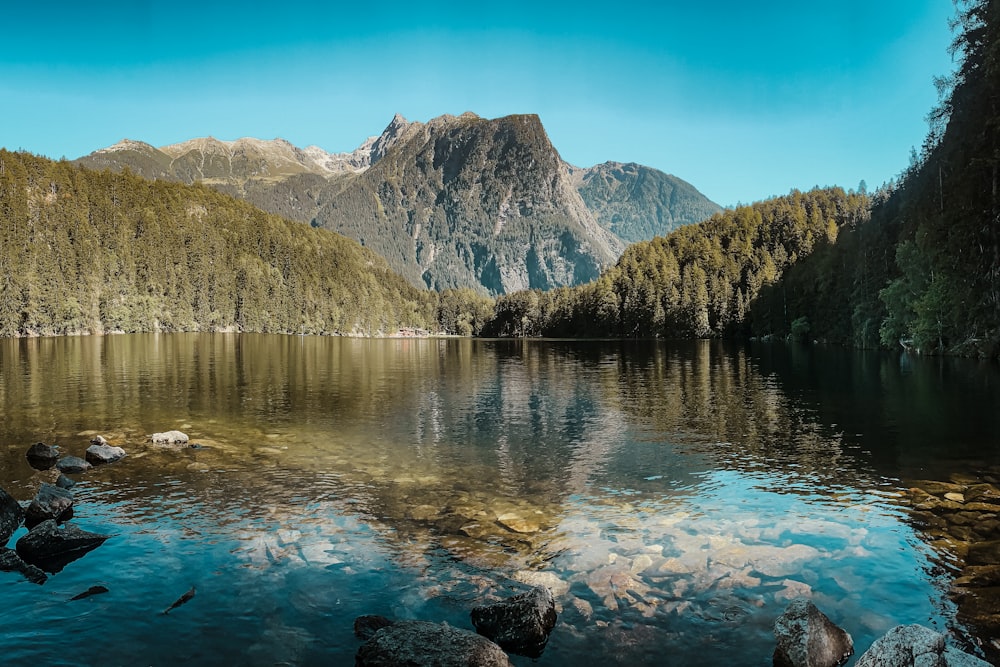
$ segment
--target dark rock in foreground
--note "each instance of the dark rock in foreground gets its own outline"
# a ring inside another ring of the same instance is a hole
[[[86,451],[86,460],[93,465],[99,465],[113,463],[120,460],[126,456],[126,452],[123,448],[110,445],[106,444],[92,444]]]
[[[83,459],[73,456],[65,456],[56,463],[56,466],[60,472],[68,474],[76,474],[85,472],[93,466]]]
[[[988,663],[976,657],[946,646],[944,635],[923,626],[914,624],[892,628],[886,635],[875,641],[872,645],[858,660],[855,667],[990,667]]]
[[[76,482],[71,479],[63,474],[60,474],[56,481],[56,485],[60,488],[65,489],[69,489],[75,486]]]
[[[0,548],[0,571],[9,572],[19,572],[24,575],[27,580],[33,583],[42,584],[47,580],[47,575],[39,568],[26,562],[13,550],[6,548]]]
[[[42,522],[50,519],[60,522],[67,520],[72,517],[74,500],[72,495],[68,490],[46,483],[42,483],[35,497],[27,509],[25,517],[25,524],[29,529]]]
[[[56,521],[50,519],[40,523],[17,541],[16,548],[18,555],[27,562],[37,566],[50,573],[59,572],[65,565],[101,545],[110,535],[92,533],[71,525],[60,526]]]
[[[0,487],[0,547],[5,546],[15,531],[19,528],[24,516],[24,511],[18,502],[3,489]]]
[[[398,621],[375,632],[367,642],[360,647],[356,655],[355,667],[393,667],[412,666],[459,667],[513,667],[511,662],[501,648],[486,638],[469,631],[451,627],[447,623],[438,624],[421,621]]]
[[[48,470],[55,466],[59,456],[57,447],[38,442],[30,447],[25,454],[28,462],[31,467],[37,470]]]
[[[497,603],[474,608],[471,613],[472,622],[478,633],[494,641],[505,650],[530,657],[540,656],[548,640],[549,634],[555,625],[557,617],[552,593],[547,588],[535,587],[530,591],[519,594]]]
[[[772,663],[777,667],[835,667],[846,662],[853,653],[853,640],[848,633],[834,624],[810,600],[799,598],[790,602],[783,614],[775,621],[774,632],[777,642]]]

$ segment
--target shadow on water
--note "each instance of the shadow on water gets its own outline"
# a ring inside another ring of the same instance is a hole
[[[790,599],[805,594],[852,633],[860,650],[895,624],[917,622],[953,633],[959,644],[971,641],[948,596],[938,557],[909,519],[901,479],[997,463],[997,371],[959,363],[786,346],[600,341],[366,340],[249,335],[146,335],[0,341],[0,394],[7,418],[0,431],[0,485],[25,502],[42,479],[23,459],[28,445],[41,439],[79,456],[98,432],[130,452],[125,461],[78,476],[76,523],[117,536],[37,589],[9,574],[2,576],[4,628],[43,626],[82,631],[99,616],[123,634],[120,646],[71,646],[83,664],[184,661],[212,665],[222,657],[251,664],[351,662],[358,643],[349,630],[354,617],[366,613],[442,620],[467,628],[469,608],[531,583],[552,587],[560,607],[560,622],[538,664],[660,664],[667,647],[677,663],[766,664],[774,645],[770,626]],[[55,633],[13,629],[3,634],[10,657],[56,662]],[[146,441],[149,433],[177,428],[204,448],[159,448]],[[199,595],[164,619],[159,612],[195,584]],[[111,591],[68,606],[65,601],[97,582]]]

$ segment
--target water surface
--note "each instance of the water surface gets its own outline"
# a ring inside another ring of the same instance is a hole
[[[852,635],[860,651],[893,625],[918,622],[949,633],[956,645],[969,648],[973,640],[948,597],[948,555],[933,551],[899,500],[910,480],[990,469],[1000,462],[998,374],[988,365],[782,345],[732,346],[715,343],[335,339],[285,336],[174,334],[0,341],[0,486],[27,502],[44,476],[28,468],[23,451],[39,439],[80,457],[96,433],[130,452],[126,460],[77,476],[75,524],[115,536],[38,587],[11,573],[0,573],[0,623],[5,664],[88,665],[254,664],[352,664],[359,642],[352,634],[352,619],[364,613],[442,621],[468,629],[471,607],[519,591],[527,581],[551,586],[560,608],[559,622],[541,659],[514,658],[516,665],[771,664],[773,622],[790,599],[805,594]],[[147,442],[149,433],[179,428],[205,448],[164,449]],[[161,612],[193,585],[198,594],[168,616]],[[98,583],[110,592],[70,603],[69,598]]]

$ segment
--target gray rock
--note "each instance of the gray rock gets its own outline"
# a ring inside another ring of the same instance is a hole
[[[512,663],[501,648],[486,638],[466,630],[454,628],[445,623],[439,624],[421,621],[398,621],[375,632],[369,640],[360,647],[356,655],[355,667],[398,667],[424,665],[438,667],[512,667]]]
[[[93,465],[99,465],[112,463],[122,459],[127,455],[123,448],[110,445],[106,444],[92,444],[86,451],[86,460]]]
[[[56,481],[56,485],[60,488],[65,489],[69,489],[75,486],[76,482],[71,479],[63,474],[60,474]]]
[[[89,441],[91,445],[107,445],[109,444],[104,437],[100,435],[97,435]]]
[[[894,627],[875,642],[858,660],[855,667],[990,667],[988,663],[976,657],[946,646],[944,635],[924,626],[915,624]]]
[[[31,467],[37,470],[47,470],[55,466],[58,459],[58,454],[57,447],[38,442],[30,447],[25,454],[28,462]]]
[[[777,643],[773,658],[773,662],[776,667],[833,667],[845,663],[853,653],[853,640],[848,633],[834,624],[810,601],[804,598],[797,598],[789,603],[784,612],[775,622],[774,631]]]
[[[76,474],[85,472],[93,466],[83,459],[73,456],[65,456],[56,463],[56,467],[60,472],[68,474]]]
[[[15,531],[19,528],[24,517],[24,511],[20,504],[2,488],[0,488],[0,547],[5,546]]]
[[[72,517],[74,500],[72,494],[68,490],[46,483],[42,483],[35,497],[27,509],[25,517],[25,524],[30,528],[42,522],[50,519],[61,522]]]
[[[9,572],[19,572],[24,575],[27,580],[33,583],[42,584],[47,580],[47,575],[39,568],[33,565],[27,563],[13,550],[6,548],[0,548],[0,571]]]
[[[51,573],[59,572],[65,565],[101,545],[110,535],[92,533],[68,524],[62,527],[55,521],[50,519],[39,524],[18,540],[15,546],[17,553],[23,560]]]
[[[494,641],[505,650],[530,657],[540,656],[548,640],[549,635],[555,625],[557,617],[552,591],[543,587],[536,587],[531,590],[493,604],[480,606],[473,609],[471,615],[472,622],[478,633]]]
[[[189,437],[182,432],[174,430],[158,433],[152,433],[151,440],[153,444],[162,445],[182,445],[188,443]]]

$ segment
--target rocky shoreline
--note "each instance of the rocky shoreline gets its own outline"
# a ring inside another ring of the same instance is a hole
[[[673,602],[661,600],[644,582],[684,578],[685,550],[674,556],[650,550],[648,543],[633,553],[627,549],[604,566],[566,579],[545,568],[544,563],[515,572],[506,582],[479,591],[480,606],[470,605],[468,629],[426,620],[391,620],[378,616],[360,617],[355,624],[355,633],[362,642],[357,654],[357,665],[441,664],[510,665],[508,654],[541,657],[565,605],[570,613],[569,624],[591,616],[587,601],[579,596],[582,585],[598,596],[609,610],[625,604],[638,611],[664,609],[685,613],[685,591],[675,587]],[[919,481],[903,496],[910,514],[934,547],[949,555],[956,574],[954,593],[961,620],[977,630],[984,639],[981,649],[992,660],[998,648],[1000,593],[1000,492],[994,478],[967,476],[944,482]],[[37,476],[32,478],[33,499],[19,502],[0,488],[0,546],[6,545],[19,530],[26,529],[12,549],[0,548],[0,571],[19,573],[27,581],[38,585],[115,536],[84,531],[73,523],[75,476],[86,475],[92,468],[120,463],[129,453],[95,434],[82,457],[64,454],[59,448],[36,442],[24,454]],[[773,600],[789,604],[775,625],[775,665],[796,667],[845,664],[853,651],[853,640],[812,605],[810,587],[787,579],[790,565],[806,557],[793,546],[776,547],[713,540],[712,557],[721,564],[738,551],[741,560],[712,580],[711,586],[738,585],[739,576],[773,576],[784,588]],[[505,502],[486,504],[474,493],[463,496],[452,491],[443,504],[413,504],[401,495],[399,511],[417,526],[461,539],[522,540],[535,553],[548,541],[548,512],[529,503]],[[856,665],[922,665],[911,649],[919,644],[927,665],[979,667],[988,663],[948,645],[943,635],[919,626],[899,626],[872,644]],[[179,430],[146,436],[147,447],[156,450],[205,450]],[[97,584],[71,598],[76,600],[109,592]],[[194,598],[194,587],[163,612],[167,613]]]

